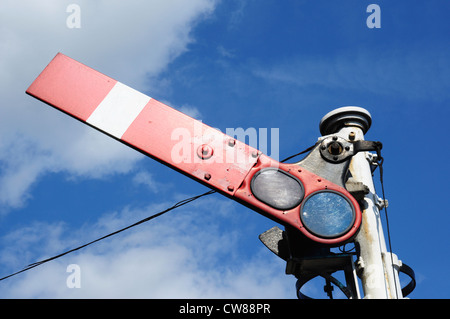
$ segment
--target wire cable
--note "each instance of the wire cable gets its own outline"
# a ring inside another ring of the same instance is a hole
[[[215,190],[211,190],[202,194],[188,198],[178,202],[172,206],[160,212],[150,216],[135,223],[118,230],[96,239],[90,242],[49,258],[33,263],[27,266],[21,270],[13,273],[4,277],[0,278],[0,282],[1,281],[19,274],[41,265],[86,247],[107,238],[122,232],[126,230],[151,220],[164,214],[172,210],[187,204],[195,200],[200,198],[217,192]],[[317,143],[312,146],[301,152],[293,155],[281,161],[284,162],[299,155],[303,154],[313,149],[317,144]]]
[[[290,156],[286,158],[279,162],[283,163],[291,159],[307,152],[312,150],[319,142],[317,142],[317,143],[298,153]]]
[[[385,202],[383,206],[385,213],[386,223],[386,227],[388,238],[388,243],[390,252],[390,256],[393,274],[396,295],[396,299],[398,299],[398,292],[396,276],[395,268],[393,258],[393,253],[390,233],[390,229],[388,215],[387,206],[388,206]],[[383,172],[384,174],[383,167],[384,159],[381,155],[381,146],[379,145],[376,150],[377,154],[377,162],[379,169],[380,181],[382,192],[383,200],[385,201],[386,200],[384,187]]]
[[[6,279],[29,270],[38,266],[66,255],[81,249],[88,246],[119,233],[136,226],[149,221],[166,213],[172,210],[187,204],[202,197],[212,194],[216,192],[215,190],[211,190],[202,194],[185,199],[178,202],[172,206],[160,212],[143,219],[135,223],[118,230],[80,246],[69,250],[60,254],[54,256],[31,264],[27,266],[21,270],[6,276],[0,279],[1,282]]]

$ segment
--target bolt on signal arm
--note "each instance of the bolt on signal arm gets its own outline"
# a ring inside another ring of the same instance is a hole
[[[332,156],[327,162],[344,162],[353,151],[348,149],[339,151],[339,147],[344,147],[345,141],[322,142],[306,157],[303,168],[302,162],[294,164],[281,163],[263,154],[257,150],[162,103],[82,64],[58,52],[54,58],[29,87],[26,93],[95,128],[129,146],[277,222],[294,227],[312,240],[324,244],[338,244],[349,240],[356,234],[361,222],[361,213],[358,203],[345,188],[340,180],[314,173],[313,157],[327,149]],[[315,195],[325,196],[324,201],[332,200],[347,209],[349,221],[344,230],[337,235],[324,233],[308,220],[311,210],[315,209],[324,210],[323,203],[312,200]]]

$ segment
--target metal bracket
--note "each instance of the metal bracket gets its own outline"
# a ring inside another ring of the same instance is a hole
[[[325,250],[321,249],[321,253],[315,256],[316,251],[303,243],[296,233],[290,232],[287,228],[285,232],[276,226],[259,235],[259,238],[265,246],[279,257],[286,261],[286,274],[292,274],[298,279],[296,285],[298,298],[303,299],[311,299],[300,291],[303,285],[318,276],[325,278],[328,290],[331,282],[335,285],[350,299],[358,298],[360,294],[356,285],[356,274],[353,261],[353,255],[344,253],[340,254],[331,253],[328,248]],[[344,271],[347,287],[330,275],[338,271]],[[326,291],[331,297],[331,290]]]
[[[283,260],[287,261],[289,257],[289,249],[287,241],[282,230],[276,226],[273,227],[260,235],[259,234],[259,238],[264,245],[271,251]]]
[[[379,197],[376,194],[376,200],[375,205],[379,208],[377,209],[381,210],[386,207],[388,207],[388,201],[387,199],[383,199]]]
[[[358,202],[362,202],[367,194],[369,193],[369,189],[366,185],[361,182],[357,182],[353,177],[349,177],[345,184],[345,187],[352,195]]]
[[[355,276],[352,255],[344,254],[336,254],[334,255],[330,255],[319,258],[311,258],[299,260],[289,260],[287,269],[291,268],[298,279],[296,285],[298,299],[311,299],[311,298],[302,293],[301,290],[302,286],[312,279],[318,276],[325,278],[328,286],[330,281],[334,284],[345,294],[348,299],[355,299],[359,298],[359,293]],[[344,271],[347,286],[345,286],[340,282],[330,275],[337,271]],[[328,294],[330,297],[330,293],[326,291]]]
[[[403,297],[406,297],[408,295],[415,289],[416,285],[415,274],[412,268],[407,265],[404,263],[401,264],[399,271],[405,274],[410,277],[410,281],[406,286],[402,288],[402,293]]]
[[[334,146],[330,145],[333,141],[332,137],[329,140],[325,139],[312,150],[306,157],[296,164],[342,187],[344,187],[346,175],[351,157],[353,152],[345,151],[345,154],[334,155],[329,153],[328,148],[330,148],[334,153]],[[343,146],[344,151],[347,145]],[[333,160],[335,156],[337,159]]]
[[[370,141],[362,140],[354,141],[345,139],[337,135],[332,135],[324,138],[320,144],[320,152],[324,159],[332,163],[339,163],[351,157],[359,152],[366,151],[378,151],[382,149],[382,143],[378,141]]]
[[[374,141],[358,140],[353,143],[354,147],[354,150],[355,154],[362,151],[378,151],[382,149],[382,143],[378,141]]]
[[[411,293],[414,290],[416,285],[415,274],[412,268],[411,268],[400,260],[398,259],[397,255],[390,252],[384,252],[386,253],[382,253],[383,258],[388,260],[392,260],[392,265],[393,267],[396,271],[398,276],[400,272],[410,277],[410,282],[405,286],[401,288],[403,298],[404,297],[405,297]]]
[[[334,136],[329,136],[323,139],[320,145],[320,153],[324,159],[332,163],[339,163],[345,161],[356,153],[354,150],[354,144],[350,142],[343,138],[336,135],[332,135]]]
[[[333,134],[319,138],[319,142],[315,148],[303,159],[299,162],[297,164],[334,183],[343,187],[346,187],[345,183],[349,164],[352,157],[359,152],[364,151],[379,151],[382,146],[381,142],[360,140],[357,141],[349,140],[337,134]]]

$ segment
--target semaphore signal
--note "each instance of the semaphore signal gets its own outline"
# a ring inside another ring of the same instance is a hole
[[[373,167],[382,170],[381,142],[363,140],[372,123],[372,118],[367,110],[355,106],[339,108],[325,115],[318,126],[322,135],[304,158],[297,163],[286,163],[270,157],[259,150],[215,129],[62,54],[58,53],[25,92],[30,95],[91,126],[223,195],[244,205],[280,224],[285,230],[275,227],[260,235],[261,241],[275,254],[286,261],[286,273],[297,277],[297,294],[299,298],[308,298],[301,291],[302,285],[319,275],[326,280],[325,292],[332,298],[331,284],[337,285],[348,298],[361,299],[358,281],[360,277],[364,298],[403,298],[415,288],[414,274],[410,268],[399,261],[396,255],[387,251],[379,214],[380,209],[386,208],[386,201],[376,195],[372,178]],[[398,272],[404,272],[413,278],[411,283],[401,290]],[[332,249],[354,242],[356,252],[342,250],[338,253]],[[337,270],[345,273],[345,285],[332,276]],[[184,137],[182,141],[173,137],[181,132]]]

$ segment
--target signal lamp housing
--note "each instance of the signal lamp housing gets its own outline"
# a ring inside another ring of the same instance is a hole
[[[361,210],[357,201],[345,188],[330,181],[296,164],[289,164],[276,162],[261,154],[259,165],[254,166],[245,181],[236,192],[235,197],[238,201],[281,224],[292,226],[308,239],[317,243],[331,246],[339,246],[353,239],[360,227],[362,218]]]

